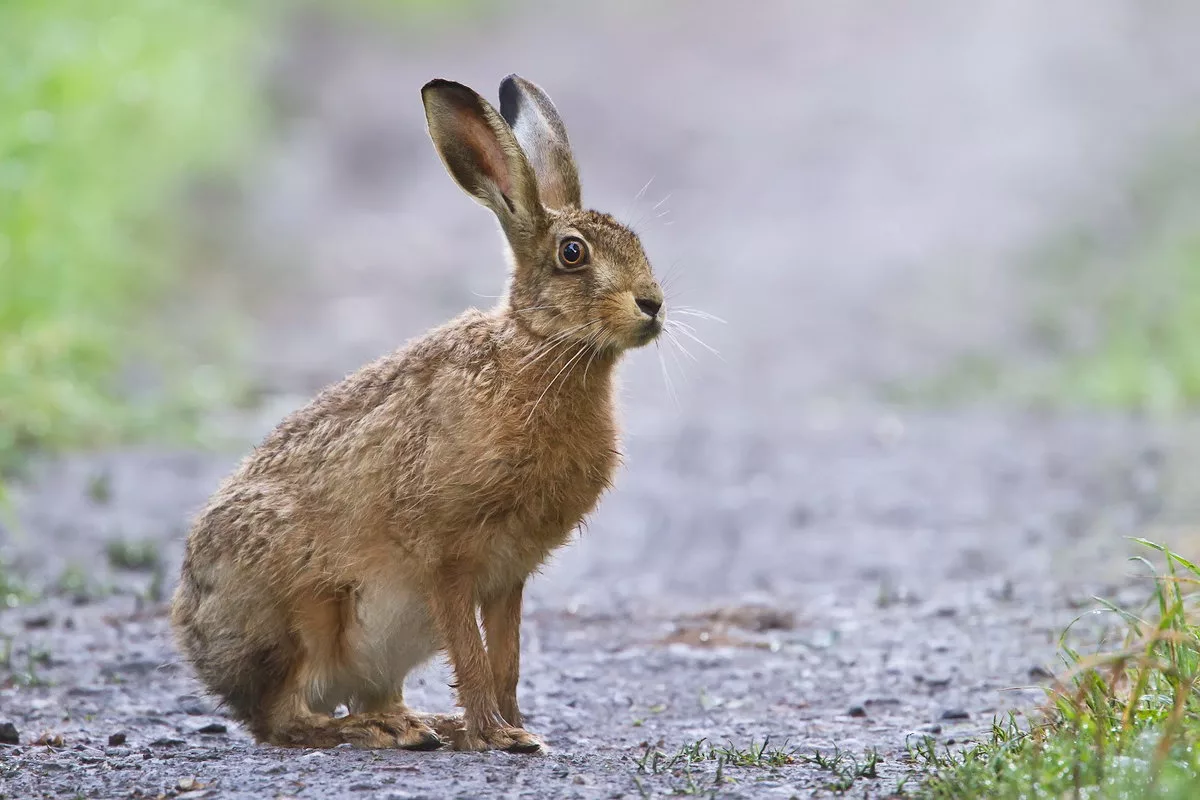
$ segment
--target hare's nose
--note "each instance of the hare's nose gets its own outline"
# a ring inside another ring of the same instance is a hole
[[[636,298],[636,304],[640,310],[652,319],[656,317],[661,309],[662,305],[662,301],[651,298]]]

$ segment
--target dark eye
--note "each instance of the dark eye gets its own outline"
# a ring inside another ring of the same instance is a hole
[[[586,265],[588,258],[587,246],[581,239],[574,237],[563,238],[559,246],[558,258],[563,269],[571,270],[580,268]]]

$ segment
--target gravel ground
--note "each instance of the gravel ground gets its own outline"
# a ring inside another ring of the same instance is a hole
[[[514,69],[546,86],[566,119],[581,167],[586,202],[636,219],[673,300],[702,308],[727,320],[696,328],[722,356],[635,352],[624,367],[628,466],[586,532],[530,586],[521,703],[551,755],[280,750],[256,745],[203,694],[171,646],[161,599],[173,584],[189,519],[239,452],[110,451],[37,464],[15,494],[17,523],[5,529],[4,552],[45,598],[0,615],[0,632],[12,642],[0,690],[0,721],[14,724],[20,745],[0,748],[0,797],[639,797],[691,791],[725,797],[802,797],[834,791],[852,762],[817,764],[812,753],[880,754],[873,776],[854,779],[851,796],[887,797],[908,772],[904,748],[913,735],[960,742],[1007,709],[1035,704],[1060,632],[1093,593],[1127,593],[1120,535],[1139,531],[1160,512],[1175,434],[1121,418],[1023,413],[997,406],[940,412],[889,408],[877,398],[879,382],[923,377],[974,347],[1021,347],[1022,255],[1065,224],[1119,213],[1123,180],[1162,136],[1194,121],[1200,74],[1184,68],[1200,17],[1182,2],[1143,12],[1137,2],[1039,2],[788,3],[779,0],[731,16],[715,2],[616,4],[603,11],[525,3],[464,30],[397,33],[299,15],[282,27],[264,91],[279,120],[270,147],[233,212],[227,251],[255,269],[199,296],[199,323],[238,302],[255,310],[247,341],[262,406],[219,417],[226,438],[249,441],[321,385],[500,288],[498,240],[487,218],[447,179],[425,136],[417,89],[434,74],[462,80],[487,93]],[[725,767],[637,762],[649,748],[671,754],[700,739],[744,748],[765,738],[797,749],[793,764]],[[448,671],[433,664],[407,692],[416,707],[449,709]],[[154,542],[143,564],[111,541]]]

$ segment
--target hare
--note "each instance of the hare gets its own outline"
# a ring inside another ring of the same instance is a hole
[[[437,78],[421,89],[430,137],[447,170],[461,188],[496,215],[510,249],[510,272],[505,294],[490,312],[472,309],[322,391],[310,404],[284,419],[221,485],[191,529],[170,616],[182,651],[205,683],[261,743],[327,748],[342,743],[378,748],[542,751],[541,739],[523,729],[517,694],[522,597],[526,579],[566,542],[611,484],[619,459],[613,373],[623,351],[651,343],[664,328],[663,296],[637,235],[608,215],[581,207],[580,182],[563,123],[548,96],[534,84],[512,74],[500,83],[500,112],[465,85]],[[405,674],[441,651],[449,654],[462,716],[423,714],[404,705]],[[351,713],[332,716],[342,703]]]

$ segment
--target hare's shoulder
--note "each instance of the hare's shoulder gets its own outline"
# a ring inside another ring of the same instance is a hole
[[[302,467],[309,462],[316,468],[352,451],[379,446],[378,436],[393,437],[431,412],[430,406],[449,384],[457,384],[461,393],[464,375],[485,385],[495,360],[496,341],[500,328],[495,316],[472,309],[323,389],[313,400],[286,416],[244,462],[242,472],[246,476],[274,472],[281,467]]]

